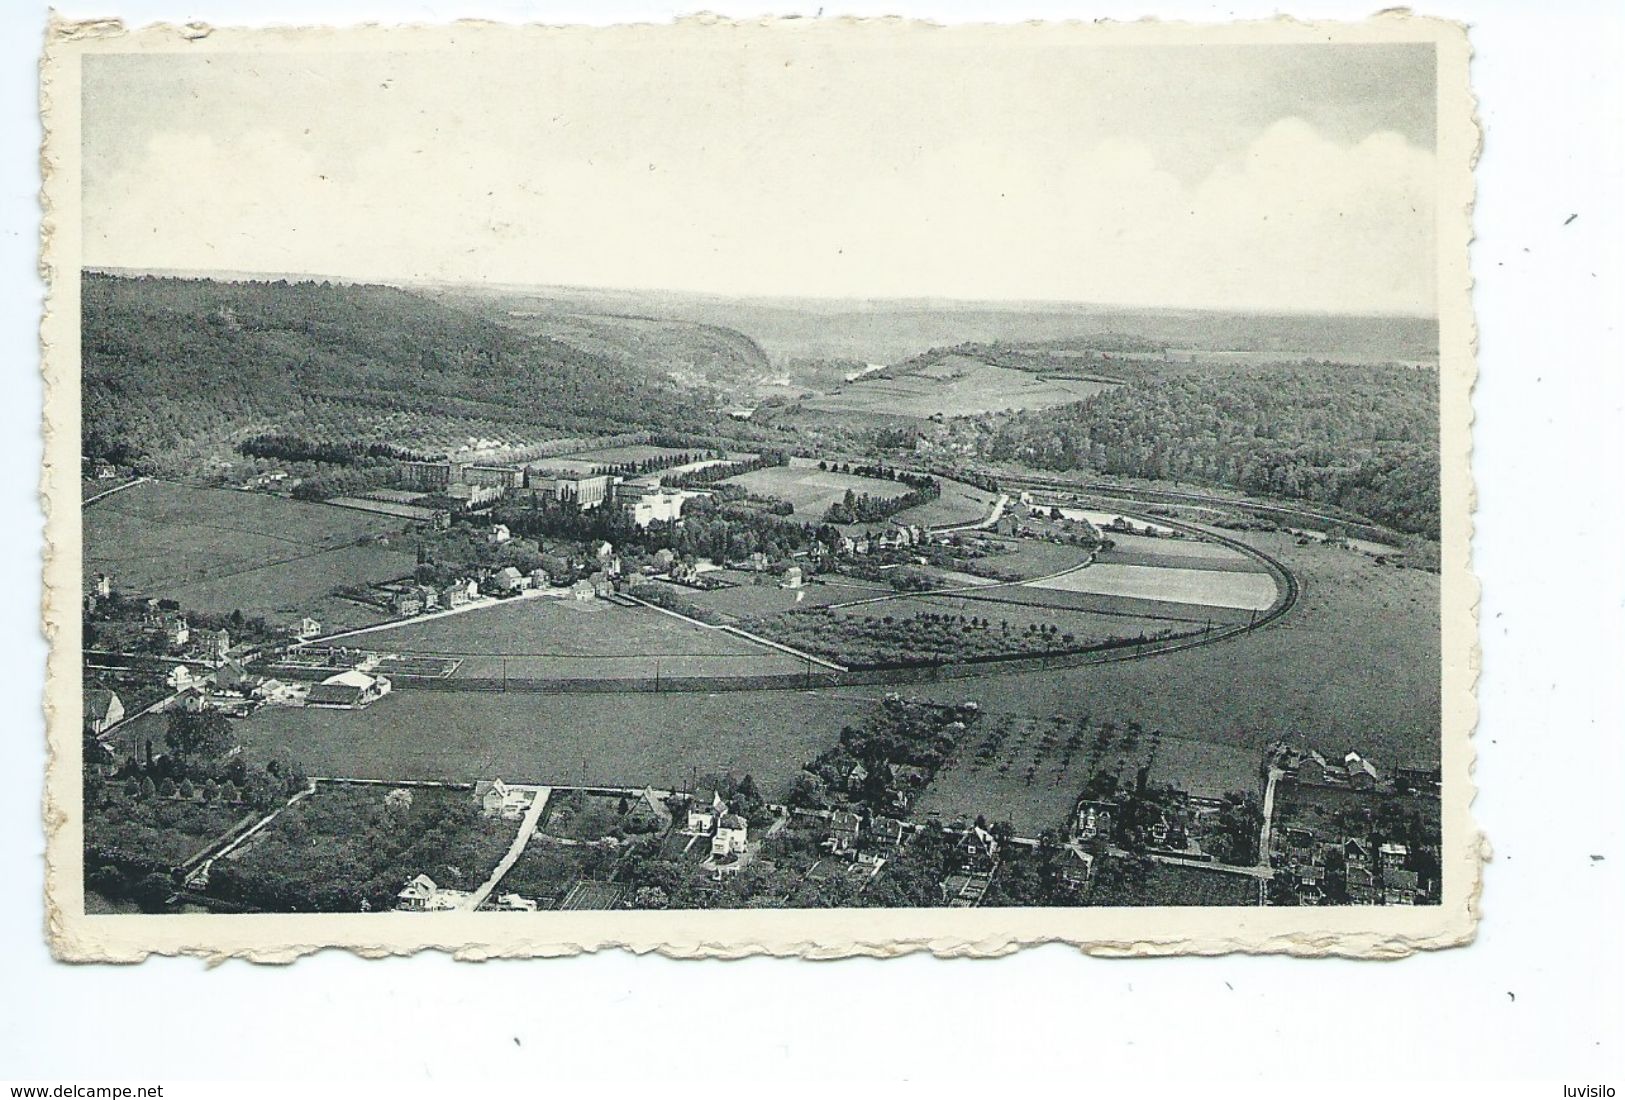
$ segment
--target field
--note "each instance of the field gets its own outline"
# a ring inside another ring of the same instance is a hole
[[[740,582],[737,587],[703,591],[679,587],[675,589],[681,597],[694,605],[734,620],[775,614],[798,608],[806,608],[882,595],[892,590],[888,587],[851,578],[833,577],[834,583],[813,581],[796,590],[780,588],[775,577],[769,574],[751,574],[725,570],[712,574]],[[764,584],[751,584],[751,577],[765,576]]]
[[[1041,376],[1030,372],[999,367],[963,356],[952,355],[917,372],[897,378],[867,378],[853,382],[835,392],[806,400],[804,407],[824,412],[874,413],[924,419],[938,414],[953,417],[1020,409],[1037,409],[1072,403],[1112,388],[1109,382]]]
[[[983,536],[990,543],[1006,547],[1008,552],[989,554],[979,562],[1002,573],[1026,579],[1044,576],[1081,565],[1089,559],[1089,552],[1082,547],[1028,538],[999,538]]]
[[[796,518],[805,522],[817,522],[831,505],[840,502],[848,489],[859,495],[888,499],[906,494],[909,488],[898,482],[825,471],[813,466],[774,466],[748,472],[725,480],[724,484],[737,484],[756,495],[784,500],[791,504]]]
[[[998,495],[952,479],[938,478],[942,490],[938,498],[898,513],[895,519],[901,523],[917,525],[926,528],[975,523],[985,518]]]
[[[1221,624],[1248,621],[1253,613],[1245,610],[1202,606],[1073,591],[1027,585],[1002,585],[969,592],[960,591],[940,598],[966,602],[968,615],[973,613],[988,617],[1001,617],[1009,613],[1006,609],[1013,607],[1051,608],[1095,615],[1139,619],[1154,623]],[[980,607],[980,611],[972,612],[969,607]]]
[[[801,765],[835,742],[842,725],[858,721],[871,701],[849,693],[818,692],[628,693],[569,695],[429,691],[401,689],[361,711],[271,707],[233,725],[250,759],[279,758],[298,761],[312,774],[369,778],[474,780],[499,776],[511,782],[546,782],[679,788],[695,773],[753,775],[767,798],[783,798]]]
[[[358,511],[233,490],[203,489],[156,481],[142,483],[98,502],[84,512],[84,573],[108,573],[125,592],[170,597],[195,610],[266,615],[280,623],[307,614],[341,625],[350,620],[378,621],[382,614],[330,598],[333,587],[393,578],[411,572],[414,556],[371,540],[400,531],[401,520]]]
[[[1239,537],[1283,561],[1303,586],[1297,607],[1280,622],[1219,644],[1138,660],[1082,668],[1019,673],[908,688],[908,694],[951,702],[973,697],[992,711],[1045,717],[1076,712],[1079,706],[1123,724],[1131,719],[1166,733],[1254,750],[1283,735],[1338,749],[1356,748],[1382,768],[1404,763],[1435,764],[1440,752],[1440,641],[1439,577],[1422,571],[1379,566],[1361,554],[1314,544],[1302,548],[1288,535],[1251,533]]]
[[[1087,712],[1095,721],[1162,731],[1165,751],[1155,764],[1157,778],[1192,783],[1203,774],[1243,776],[1267,742],[1286,736],[1340,751],[1354,747],[1383,767],[1437,763],[1439,751],[1439,580],[1427,572],[1378,566],[1367,556],[1277,534],[1241,536],[1281,560],[1301,579],[1301,601],[1286,619],[1243,637],[1153,658],[1079,668],[1002,674],[901,687],[904,695],[954,703],[974,698],[995,717],[1074,720]],[[269,707],[235,726],[250,757],[295,759],[313,774],[468,780],[499,775],[514,781],[680,786],[693,771],[752,773],[769,797],[782,797],[800,765],[833,742],[841,727],[859,720],[867,704],[893,688],[861,687],[836,691],[681,694],[538,695],[401,690],[359,713]],[[993,770],[960,777],[945,771],[927,797],[940,812],[1047,818],[1078,792],[1069,772],[1058,785],[1036,772],[1033,809],[1019,809],[1029,757],[1010,766],[1021,790],[1012,792]],[[953,596],[981,612],[996,623],[1002,614],[990,603]]]
[[[1193,605],[1263,611],[1268,609],[1277,599],[1277,588],[1273,577],[1266,573],[1227,571],[1198,568],[1172,568],[1147,565],[1098,563],[1087,568],[1056,577],[1027,582],[1030,587]]]
[[[1197,569],[1246,572],[1263,572],[1265,567],[1256,560],[1226,545],[1187,539],[1176,539],[1114,533],[1110,536],[1113,546],[1096,554],[1096,562],[1102,564],[1152,565]]]

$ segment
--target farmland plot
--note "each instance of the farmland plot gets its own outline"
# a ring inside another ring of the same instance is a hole
[[[1031,581],[1028,586],[1174,603],[1258,611],[1267,610],[1277,599],[1276,583],[1269,574],[1185,568],[1166,568],[1144,565],[1098,563],[1087,568],[1056,577]]]
[[[815,521],[821,518],[831,505],[840,502],[848,490],[860,496],[865,494],[878,499],[888,499],[906,494],[909,488],[898,482],[821,470],[813,466],[776,466],[748,472],[728,479],[723,483],[741,485],[752,494],[784,500],[791,504],[798,519]]]
[[[84,573],[108,573],[124,591],[172,597],[193,610],[263,614],[282,622],[306,614],[344,618],[345,613],[376,622],[381,613],[341,605],[329,597],[334,587],[369,583],[410,573],[414,556],[373,540],[400,531],[402,520],[261,494],[152,481],[139,484],[99,502],[84,512]]]

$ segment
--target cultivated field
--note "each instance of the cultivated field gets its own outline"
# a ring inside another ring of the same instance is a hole
[[[934,415],[963,416],[1018,409],[1038,409],[1075,402],[1113,387],[1109,382],[1040,376],[1030,372],[1002,368],[956,354],[901,378],[870,378],[858,380],[830,394],[807,399],[804,407],[823,412],[850,412],[926,418]]]
[[[1255,559],[1229,546],[1190,539],[1161,538],[1113,533],[1110,537],[1114,546],[1098,553],[1096,559],[1099,564],[1143,565],[1250,572],[1264,572],[1264,566]]]
[[[257,493],[193,487],[164,482],[145,482],[101,500],[84,512],[84,573],[108,573],[125,592],[172,597],[191,609],[225,612],[237,609],[283,621],[304,614],[342,618],[345,607],[327,597],[334,587],[388,579],[412,571],[413,556],[370,540],[400,531],[401,520]],[[351,612],[371,622],[384,616],[365,608]]]
[[[1056,577],[1031,581],[1030,587],[1202,606],[1264,611],[1276,601],[1277,593],[1274,578],[1266,573],[1227,571],[1197,568],[1177,568],[1148,565],[1096,563],[1087,568]]]
[[[788,501],[793,506],[795,518],[815,522],[820,519],[831,505],[840,502],[848,490],[860,495],[889,499],[908,493],[908,487],[898,482],[825,471],[813,466],[775,466],[749,472],[727,479],[725,483],[742,485],[749,493]]]

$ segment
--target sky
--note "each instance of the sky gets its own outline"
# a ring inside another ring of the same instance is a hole
[[[641,288],[780,296],[1055,301],[1219,309],[1431,314],[1435,311],[1433,47],[1390,45],[1120,46],[1081,49],[1016,38],[991,49],[960,34],[732,37],[725,29],[678,50],[638,39],[532,41],[525,50],[110,54],[85,59],[83,101],[85,265],[95,267],[300,273],[348,278]]]

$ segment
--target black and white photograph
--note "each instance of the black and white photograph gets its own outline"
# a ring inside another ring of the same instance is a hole
[[[790,933],[823,912],[891,910],[884,939],[976,927],[975,942],[1112,942],[1111,923],[1165,920],[1167,950],[1198,943],[1288,949],[1296,931],[1325,933],[1315,950],[1401,954],[1470,937],[1478,866],[1465,809],[1473,624],[1465,547],[1468,354],[1465,251],[1472,132],[1459,27],[1396,15],[1332,30],[1213,31],[695,23],[663,28],[182,35],[157,31],[64,41],[48,90],[74,105],[73,212],[54,289],[78,357],[57,361],[78,399],[57,404],[58,475],[78,502],[53,506],[60,574],[56,743],[83,747],[62,805],[74,848],[53,867],[68,956],[240,941],[301,915],[300,936],[581,943],[571,932],[651,911],[724,945],[810,940],[839,954],[875,940]]]

